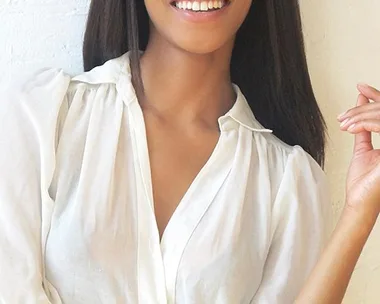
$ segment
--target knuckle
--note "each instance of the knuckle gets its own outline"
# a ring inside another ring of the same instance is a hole
[[[348,118],[352,117],[356,115],[358,111],[357,112],[357,108],[352,109],[348,110],[345,116]]]

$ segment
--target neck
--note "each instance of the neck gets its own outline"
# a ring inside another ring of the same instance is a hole
[[[144,97],[140,100],[143,110],[148,110],[165,119],[179,121],[185,123],[197,121],[201,121],[213,126],[217,125],[217,119],[224,114],[232,107],[235,97],[230,78],[230,60],[233,42],[210,54],[193,54],[177,48],[152,35],[147,48],[141,59],[141,69],[145,92]]]

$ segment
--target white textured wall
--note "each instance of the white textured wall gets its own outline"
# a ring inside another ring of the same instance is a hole
[[[81,54],[81,46],[86,15],[90,1],[88,0],[0,0],[0,81],[7,81],[19,76],[27,74],[41,67],[63,67],[70,73],[77,73],[82,71]]]
[[[305,27],[306,41],[311,74],[316,94],[327,120],[330,131],[330,144],[328,156],[327,171],[331,183],[333,204],[337,217],[344,201],[344,178],[351,154],[352,138],[347,135],[341,135],[335,119],[337,114],[355,104],[356,94],[355,86],[357,82],[368,82],[380,88],[380,22],[379,18],[380,1],[376,0],[301,0]],[[89,0],[0,0],[0,81],[15,79],[24,74],[41,67],[47,66],[62,67],[71,74],[82,72],[81,57],[81,46],[84,26]],[[380,304],[380,226],[378,226],[366,248],[356,270],[344,304]]]

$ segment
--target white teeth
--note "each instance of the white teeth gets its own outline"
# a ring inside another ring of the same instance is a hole
[[[175,6],[180,9],[196,11],[207,11],[213,9],[219,9],[223,7],[224,7],[227,2],[226,0],[207,0],[205,1],[179,1],[175,2]]]
[[[192,3],[192,10],[195,11],[199,11],[200,9],[200,3],[195,1]]]
[[[200,5],[201,11],[208,11],[208,6],[207,2],[201,2],[201,7]]]

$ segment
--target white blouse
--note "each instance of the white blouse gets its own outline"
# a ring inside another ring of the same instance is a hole
[[[11,304],[45,303],[90,304],[117,304],[130,303],[153,304],[176,303],[197,304],[292,303],[317,259],[327,235],[330,209],[324,173],[315,161],[301,148],[288,146],[262,127],[254,117],[243,95],[235,85],[237,99],[232,109],[219,119],[221,135],[213,154],[191,185],[169,222],[160,243],[154,212],[151,177],[143,115],[131,83],[129,56],[125,54],[73,79],[61,70],[48,69],[39,72],[21,88],[0,95],[0,303]]]

